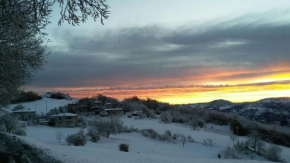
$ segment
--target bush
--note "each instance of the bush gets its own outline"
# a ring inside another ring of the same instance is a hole
[[[206,122],[209,123],[213,123],[219,125],[228,125],[228,124],[230,121],[231,116],[229,114],[217,112],[218,111],[208,111],[206,117]]]
[[[124,125],[123,130],[125,133],[132,133],[133,132],[129,127],[125,126]]]
[[[148,133],[149,131],[150,137],[150,138],[155,139],[160,139],[161,137],[161,135],[159,133],[152,129],[147,129]]]
[[[110,135],[111,134],[115,134],[124,132],[124,128],[123,124],[121,120],[115,117],[111,117],[111,118],[109,121],[108,119],[94,120],[90,121],[89,125],[97,130],[99,134],[104,135],[102,136],[109,137]]]
[[[139,132],[139,129],[138,128],[134,128],[132,125],[129,129],[130,130],[133,132]]]
[[[168,136],[172,137],[172,132],[171,131],[167,129],[167,131],[166,129],[164,134],[168,135]]]
[[[221,152],[222,153],[217,155],[220,155],[217,157],[221,158],[220,157],[227,159],[238,159],[239,157],[237,155],[238,152],[233,148],[229,146],[226,148],[226,149]]]
[[[148,137],[150,136],[150,133],[146,130],[148,129],[143,129],[141,130],[140,131],[140,132],[143,136]]]
[[[27,135],[25,131],[26,130],[24,130],[20,128],[17,129],[12,131],[12,135],[13,134],[21,136],[26,136]]]
[[[141,119],[147,118],[145,114],[143,112],[139,112],[138,114],[138,118]]]
[[[203,145],[208,146],[215,146],[216,145],[214,141],[212,139],[208,138],[209,139],[204,139],[202,143]]]
[[[180,136],[180,134],[174,133],[172,137],[174,140],[178,139]]]
[[[267,151],[265,157],[269,160],[275,162],[280,162],[282,161],[281,156],[282,149],[278,146],[273,144],[271,144],[267,149]]]
[[[171,115],[167,112],[162,112],[160,115],[160,120],[164,123],[169,123],[173,120],[172,119]]]
[[[81,127],[82,128],[86,128],[88,123],[87,119],[85,118],[87,117],[81,116],[78,117],[78,122],[77,126]]]
[[[247,141],[240,141],[234,145],[234,148],[239,152],[243,152],[241,151],[245,152],[248,152],[249,150],[249,142]]]
[[[15,106],[12,110],[13,111],[21,110],[25,108],[24,107],[23,105],[19,105]]]
[[[172,137],[165,133],[160,136],[161,141],[166,141],[170,142],[172,139]]]
[[[236,119],[232,119],[230,122],[230,128],[233,132],[234,134],[240,136],[244,136],[248,135],[249,131],[245,128],[244,128],[240,122]]]
[[[264,126],[260,126],[255,128],[255,129],[259,134],[262,140],[272,143],[285,146],[290,147],[290,135],[288,131],[289,131],[289,128],[284,127],[280,129],[269,129],[265,124]]]
[[[162,135],[155,131],[156,130],[150,129],[142,129],[144,130],[140,130],[139,134],[140,132],[143,136],[152,138],[152,139],[164,141],[170,142],[174,139],[172,134],[170,130],[166,130]]]
[[[119,146],[119,150],[125,152],[129,152],[129,145],[127,144],[120,144]]]
[[[192,143],[195,142],[194,138],[193,138],[189,135],[188,137],[187,135],[187,140]]]
[[[204,125],[204,121],[200,120],[198,117],[194,116],[194,118],[193,116],[189,122],[189,124],[193,129],[194,130],[195,130],[199,128],[202,128]]]
[[[107,113],[109,112],[104,111],[102,111],[98,114],[103,117],[110,115]]]
[[[143,136],[153,138],[151,139],[162,140],[161,136],[162,137],[159,133],[152,129],[142,129],[144,130],[140,130],[140,132]]]
[[[117,130],[115,126],[114,128],[114,124],[113,124],[109,121],[100,121],[98,125],[99,126],[96,126],[99,133],[108,138],[110,135],[110,134],[114,133],[118,133],[117,132],[116,130]]]
[[[78,133],[70,135],[66,137],[66,140],[69,145],[71,145],[71,144],[75,146],[84,146],[86,144],[87,140],[83,130],[80,130]]]
[[[8,133],[10,133],[14,131],[25,127],[20,123],[20,122],[18,118],[19,117],[12,114],[7,113],[3,115],[0,118],[0,130],[5,131]]]
[[[143,112],[146,116],[148,118],[156,119],[157,117],[155,113],[153,112],[155,111],[150,110],[146,107],[143,107],[142,110]]]
[[[57,99],[66,99],[66,95],[62,93],[58,92],[54,93],[51,93],[50,98]]]
[[[100,135],[98,131],[94,128],[90,128],[87,134],[85,135],[89,136],[91,141],[94,142],[98,142],[100,139]]]

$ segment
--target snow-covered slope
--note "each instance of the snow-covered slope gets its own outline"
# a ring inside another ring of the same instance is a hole
[[[195,139],[194,143],[187,142],[183,148],[181,142],[164,142],[145,137],[138,133],[123,133],[115,135],[111,135],[107,138],[102,137],[100,141],[95,144],[88,140],[87,144],[81,147],[69,146],[66,144],[64,138],[59,145],[55,137],[57,131],[61,131],[65,137],[70,134],[78,132],[80,128],[60,128],[45,126],[28,126],[26,130],[27,135],[24,139],[41,147],[47,146],[50,154],[65,163],[135,163],[189,163],[193,162],[200,163],[261,163],[264,159],[257,155],[252,158],[250,156],[246,156],[239,160],[218,159],[217,154],[231,143],[229,136],[227,133],[228,128],[224,126],[219,127],[215,125],[216,130],[225,131],[224,134],[213,132],[209,130],[192,130],[189,126],[178,124],[168,124],[160,123],[159,120],[151,120],[147,119],[137,120],[130,118],[122,117],[122,120],[126,126],[133,126],[134,128],[145,129],[151,128],[161,133],[168,129],[175,133],[183,134],[187,136],[190,135]],[[129,153],[119,151],[118,145],[122,143],[130,144]],[[211,138],[216,144],[216,146],[206,146],[201,143],[203,139]],[[290,160],[287,155],[289,148],[285,148],[283,151],[282,157],[288,161]],[[240,137],[241,140],[246,138]]]
[[[115,140],[114,149],[101,148],[104,146],[103,143],[110,144],[109,142],[104,142],[96,143],[97,147],[89,146],[79,147],[63,145],[51,145],[45,144],[39,141],[28,138],[21,138],[31,144],[46,151],[49,154],[65,163],[96,163],[94,162],[101,163],[193,163],[191,162],[198,163],[270,163],[265,161],[249,160],[213,159],[195,157],[194,153],[199,151],[192,151],[193,156],[189,157],[179,156],[178,158],[174,155],[164,155],[157,153],[138,153],[129,151],[128,153],[118,151],[116,146],[118,141],[124,142],[127,139],[118,139],[114,138],[110,139],[113,143]],[[173,150],[172,148],[168,147],[165,151]],[[148,140],[143,142],[143,144],[148,143]],[[177,151],[177,153],[182,153],[182,151]],[[130,146],[130,149],[135,147],[134,146]],[[158,147],[158,144],[153,145]],[[142,139],[138,141],[142,142]]]
[[[57,108],[61,106],[64,106],[68,104],[74,103],[78,100],[74,99],[70,100],[62,99],[63,100],[48,98],[42,98],[41,100],[37,100],[37,101],[21,103],[8,105],[8,110],[10,110],[11,111],[15,106],[20,105],[24,106],[25,109],[23,110],[31,110],[36,111],[37,114],[41,115],[42,113],[45,114],[51,110],[55,108]]]
[[[218,100],[207,103],[197,104],[190,104],[189,106],[196,108],[203,108],[220,111],[223,112],[229,112],[243,116],[257,121],[262,122],[277,124],[290,127],[290,98],[284,97],[282,98],[273,98],[263,99],[256,102],[238,103],[232,103],[228,101],[222,100]]]

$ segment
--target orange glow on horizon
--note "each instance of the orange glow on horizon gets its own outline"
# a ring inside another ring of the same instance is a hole
[[[256,101],[264,98],[277,97],[285,97],[290,95],[290,83],[285,84],[256,85],[242,86],[244,85],[224,86],[202,86],[167,88],[160,88],[144,89],[140,88],[134,89],[122,89],[120,90],[116,89],[108,90],[110,89],[102,90],[96,90],[92,89],[69,91],[62,91],[69,94],[73,97],[81,98],[86,97],[92,97],[98,94],[104,94],[104,95],[122,100],[125,98],[131,97],[136,95],[140,98],[144,99],[148,98],[155,99],[162,102],[167,102],[173,104],[181,104],[192,103],[207,102],[218,99],[222,99],[229,100],[233,102],[245,102]]]
[[[254,74],[259,74],[259,76],[247,76],[247,73],[254,73],[250,71],[220,72],[209,74],[203,74],[199,76],[191,77],[187,77],[180,79],[163,79],[165,83],[174,83],[168,86],[160,85],[162,83],[162,79],[148,79],[146,83],[151,83],[153,80],[159,84],[154,83],[145,85],[140,84],[136,85],[137,81],[126,82],[128,83],[115,87],[80,87],[54,88],[53,91],[59,91],[70,94],[70,96],[78,98],[88,97],[92,97],[98,94],[101,94],[121,100],[125,98],[131,97],[136,95],[140,98],[144,99],[148,98],[155,99],[159,101],[166,102],[173,104],[179,104],[194,103],[207,102],[218,99],[222,99],[229,100],[233,102],[237,102],[256,101],[264,98],[277,97],[290,97],[290,75],[288,67],[274,68],[269,71],[263,70],[256,70]],[[36,90],[41,88],[33,87],[27,87],[27,89]],[[234,75],[242,77],[237,78],[233,77]],[[196,81],[194,86],[191,81]]]

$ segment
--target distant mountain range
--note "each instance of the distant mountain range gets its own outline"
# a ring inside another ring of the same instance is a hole
[[[277,124],[282,126],[286,126],[290,127],[290,98],[288,97],[282,97],[280,98],[269,98],[260,100],[255,102],[233,103],[229,101],[225,100],[215,100],[208,103],[206,103],[188,104],[188,106],[195,108],[202,108],[219,111],[222,112],[228,112],[242,116],[243,116],[249,119],[264,123],[273,124]]]

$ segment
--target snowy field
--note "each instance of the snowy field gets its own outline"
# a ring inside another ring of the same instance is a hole
[[[66,163],[130,163],[185,163],[189,162],[204,163],[217,163],[221,162],[226,163],[254,163],[263,162],[266,160],[256,155],[254,159],[244,157],[243,160],[234,160],[218,159],[217,154],[231,143],[228,133],[228,127],[224,126],[207,125],[207,130],[197,130],[195,131],[185,125],[177,124],[168,124],[160,123],[159,120],[148,120],[150,119],[136,120],[131,118],[121,117],[122,120],[127,127],[133,126],[140,129],[146,129],[151,128],[161,133],[168,129],[175,133],[183,134],[187,136],[190,135],[194,138],[196,142],[192,143],[187,142],[183,148],[181,141],[177,143],[164,142],[145,137],[138,133],[124,133],[115,135],[111,135],[107,138],[102,137],[100,141],[95,144],[88,140],[87,144],[81,147],[69,146],[65,143],[65,139],[62,139],[61,143],[58,143],[55,136],[57,131],[61,131],[65,137],[69,134],[75,133],[79,131],[79,128],[60,128],[44,126],[28,126],[26,129],[27,135],[24,139],[42,148],[47,149],[50,154]],[[129,153],[119,151],[118,145],[122,143],[130,144]],[[210,138],[217,144],[213,147],[202,145],[202,140]],[[290,152],[289,148],[283,148],[282,158],[290,162],[289,154]],[[226,134],[221,134],[218,132],[223,132]],[[241,137],[240,139],[245,139]]]
[[[45,98],[40,99],[42,100],[37,100],[37,101],[21,103],[8,105],[7,109],[10,111],[16,106],[19,105],[23,105],[25,109],[23,110],[28,110],[30,107],[30,110],[36,111],[36,114],[41,115],[41,114],[45,114],[51,110],[55,108],[59,108],[60,106],[64,106],[68,104],[74,103],[77,101],[75,100],[68,100],[64,99],[58,100],[60,99]]]

